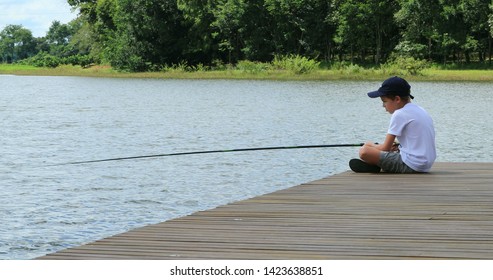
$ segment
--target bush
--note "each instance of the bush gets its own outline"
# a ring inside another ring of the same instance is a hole
[[[276,56],[272,63],[275,68],[283,70],[287,70],[292,72],[296,74],[304,74],[309,73],[319,68],[320,62],[298,55],[290,55],[288,56]]]
[[[23,60],[18,63],[22,64],[29,65],[37,67],[45,67],[54,68],[58,67],[61,63],[61,59],[55,56],[49,54],[45,52],[40,52],[34,56]]]
[[[179,62],[181,63],[169,65],[165,65],[162,69],[163,72],[193,72],[193,67],[189,66],[187,62],[183,60],[183,61]]]
[[[219,59],[216,59],[212,61],[211,68],[212,70],[223,71],[228,69],[228,67],[224,62]]]
[[[79,65],[83,67],[84,68],[89,66],[94,63],[94,61],[91,56],[87,55],[83,55],[77,54],[78,55],[73,55],[68,57],[64,59],[64,64]]]
[[[340,70],[342,73],[351,74],[357,74],[361,73],[365,71],[365,68],[357,64],[350,64]]]
[[[426,56],[427,48],[427,46],[423,44],[415,43],[405,40],[403,41],[398,43],[398,44],[395,48],[395,53],[397,56],[406,57],[420,57],[422,58]]]
[[[394,74],[401,74],[420,75],[424,69],[429,68],[429,63],[425,60],[418,60],[412,57],[396,57],[396,58],[388,62],[381,67],[384,72],[388,71]]]
[[[353,65],[349,62],[345,61],[337,61],[330,63],[330,64],[329,68],[333,70],[346,70],[349,66]]]
[[[269,70],[270,67],[269,64],[258,62],[254,62],[246,60],[242,60],[237,63],[236,68],[236,69],[249,73],[257,73]]]
[[[67,57],[61,58],[50,54],[46,52],[41,52],[31,57],[18,62],[20,64],[33,66],[38,67],[42,67],[55,68],[59,66],[64,64],[79,65],[85,68],[96,62],[90,55],[82,55],[78,54]]]

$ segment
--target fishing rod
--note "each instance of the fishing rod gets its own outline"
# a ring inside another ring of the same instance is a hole
[[[226,150],[216,150],[202,151],[184,152],[174,153],[160,154],[137,156],[123,157],[103,159],[85,161],[69,162],[60,164],[50,165],[53,166],[72,165],[104,162],[115,161],[129,160],[162,157],[177,156],[188,155],[203,154],[220,153],[241,152],[250,151],[273,150],[298,149],[326,148],[339,147],[356,147],[363,146],[365,143],[358,143],[356,144],[343,144],[321,145],[290,146],[267,147],[251,148],[232,149]]]

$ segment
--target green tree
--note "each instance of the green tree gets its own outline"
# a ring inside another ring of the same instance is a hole
[[[272,16],[268,12],[264,5],[265,0],[250,0],[244,2],[248,5],[245,5],[238,32],[241,37],[241,49],[242,59],[246,59],[254,61],[260,61],[265,62],[270,61],[274,58],[275,52],[275,46],[276,44],[273,39],[273,34],[272,27],[275,26],[275,22]]]
[[[77,23],[70,36],[63,39],[61,25],[49,32],[46,43],[38,43],[38,49],[50,53],[65,53],[88,54],[121,70],[141,71],[174,64],[189,65],[205,64],[214,65],[217,61],[233,63],[246,59],[261,62],[272,61],[276,56],[281,57],[292,55],[327,61],[333,60],[337,51],[340,61],[384,63],[391,56],[446,62],[451,61],[484,61],[491,56],[493,21],[493,4],[489,0],[257,0],[68,0],[69,4],[80,11]],[[61,42],[68,42],[63,51],[53,52],[51,48]]]
[[[105,57],[110,61],[110,63],[120,69],[135,71],[140,71],[145,70],[169,63],[179,63],[185,43],[183,35],[187,31],[182,28],[182,17],[177,7],[176,0],[165,0],[161,1],[145,0],[118,0],[113,21],[117,30],[111,33],[105,53]]]
[[[75,9],[78,9],[80,12],[80,14],[84,15],[86,20],[91,23],[95,23],[97,16],[97,11],[96,11],[98,0],[67,0],[67,3]]]
[[[68,44],[70,49],[75,50],[77,54],[84,55],[90,55],[95,58],[100,58],[101,48],[96,34],[88,22],[84,21],[82,17],[79,17],[69,22],[70,28],[73,33]]]
[[[330,56],[330,45],[335,31],[335,27],[329,19],[332,18],[332,13],[334,13],[334,1],[306,0],[265,0],[265,7],[272,18],[271,36],[275,46],[274,50],[275,54],[283,55],[296,54],[316,58],[322,55],[325,59]]]
[[[183,50],[183,55],[191,64],[200,63],[209,63],[215,60],[225,60],[226,58],[222,56],[219,48],[220,38],[213,33],[218,32],[211,27],[215,19],[213,11],[214,5],[214,1],[206,0],[177,0],[178,9],[182,12],[184,24],[186,26],[187,32],[185,38],[188,43],[186,47]]]
[[[488,31],[489,31],[488,40],[489,59],[489,63],[491,66],[492,62],[492,46],[493,28],[493,3],[489,5],[488,25],[489,26]]]
[[[68,24],[61,24],[60,21],[53,21],[47,33],[46,38],[49,44],[60,46],[64,46],[68,44],[72,35],[72,33]]]
[[[240,51],[242,47],[243,43],[240,33],[240,28],[246,23],[242,21],[247,5],[246,1],[242,0],[218,0],[214,6],[212,12],[214,19],[211,26],[213,32],[211,36],[219,42],[219,51],[223,52],[227,55],[228,63],[235,62],[242,58]]]
[[[264,6],[264,0],[224,0],[212,1],[190,0],[178,0],[178,7],[183,13],[184,19],[188,30],[187,39],[190,43],[185,51],[188,57],[192,58],[192,61],[199,61],[203,63],[212,63],[215,59],[233,63],[243,59],[266,61],[272,59],[274,54],[272,36],[273,21]]]
[[[371,0],[367,1],[347,0],[339,3],[337,20],[338,24],[337,35],[335,39],[340,45],[342,49],[349,49],[351,62],[354,62],[354,53],[357,49],[360,55],[360,59],[364,61],[367,55],[371,54],[375,63],[380,63],[382,58],[386,57],[397,43],[396,38],[397,30],[393,18],[394,14],[398,9],[397,2],[392,0]]]
[[[33,36],[31,31],[25,28],[20,25],[7,25],[0,33],[0,52],[1,58],[3,63],[12,63],[26,58],[35,54],[36,50],[36,42]]]
[[[183,34],[187,33],[181,25],[182,21],[182,15],[178,9],[176,0],[165,0],[161,1],[151,0],[68,0],[69,4],[80,9],[81,16],[88,25],[83,25],[76,36],[78,43],[94,41],[90,51],[93,56],[100,55],[102,61],[108,62],[117,69],[135,71],[143,71],[167,63],[176,63],[182,58],[184,46]]]
[[[433,45],[440,36],[440,27],[443,22],[442,13],[441,15],[442,7],[439,0],[399,0],[400,6],[400,10],[394,15],[397,22],[402,28],[402,40],[398,48],[402,53],[406,51],[411,55],[415,56],[426,57],[431,61],[433,58]]]
[[[465,42],[462,47],[466,56],[466,62],[470,62],[470,54],[473,52],[477,52],[479,61],[485,61],[487,56],[489,56],[489,60],[491,64],[491,58],[492,52],[491,48],[492,40],[491,27],[488,23],[489,18],[493,16],[493,2],[490,0],[460,0],[460,9],[463,14],[464,23],[464,27],[467,33]]]
[[[50,47],[50,54],[59,57],[63,57],[71,54],[70,50],[68,47],[71,38],[73,34],[70,25],[66,24],[62,24],[58,21],[53,21],[49,29],[45,38],[46,42]]]
[[[403,26],[402,39],[397,49],[401,54],[406,53],[416,57],[426,57],[430,60],[439,61],[445,63],[450,60],[457,62],[465,60],[466,64],[470,62],[473,55],[480,61],[484,61],[487,53],[491,53],[491,38],[489,34],[488,17],[491,13],[489,7],[491,0],[435,0],[431,1],[415,0],[401,0],[401,9],[396,15],[397,22]]]
[[[71,22],[74,33],[70,41],[71,47],[78,50],[78,54],[90,56],[95,61],[105,61],[104,56],[104,52],[105,46],[108,47],[108,39],[116,29],[113,19],[116,9],[116,0],[66,0],[74,9],[78,9],[80,12],[78,18]]]

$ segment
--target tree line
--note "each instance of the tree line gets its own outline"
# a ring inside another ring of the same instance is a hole
[[[159,70],[164,66],[177,64],[214,66],[249,61],[269,62],[280,56],[295,55],[331,64],[342,63],[379,65],[393,59],[404,57],[444,64],[451,63],[464,64],[479,63],[492,66],[493,1],[489,0],[256,0],[66,0],[70,5],[79,11],[78,18],[68,24],[61,24],[55,21],[45,37],[32,39],[32,34],[21,26],[10,25],[0,32],[0,53],[2,62],[11,63],[21,60],[42,64],[51,61],[76,64],[107,63],[119,70],[136,71]]]

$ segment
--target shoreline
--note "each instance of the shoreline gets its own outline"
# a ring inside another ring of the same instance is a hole
[[[95,66],[87,68],[82,68],[79,66],[63,65],[56,68],[40,68],[29,66],[0,64],[0,75],[35,76],[73,76],[103,78],[126,78],[149,79],[225,79],[248,80],[270,80],[303,81],[323,81],[346,80],[359,80],[363,81],[368,80],[384,80],[390,76],[399,75],[411,81],[454,82],[493,82],[493,70],[450,70],[424,69],[420,75],[412,75],[401,73],[395,73],[372,69],[355,71],[341,70],[319,70],[306,74],[294,74],[288,71],[280,71],[250,72],[242,70],[221,70],[199,71],[191,72],[179,70],[172,70],[164,72],[137,72],[133,73],[125,72],[119,72],[108,66]]]

